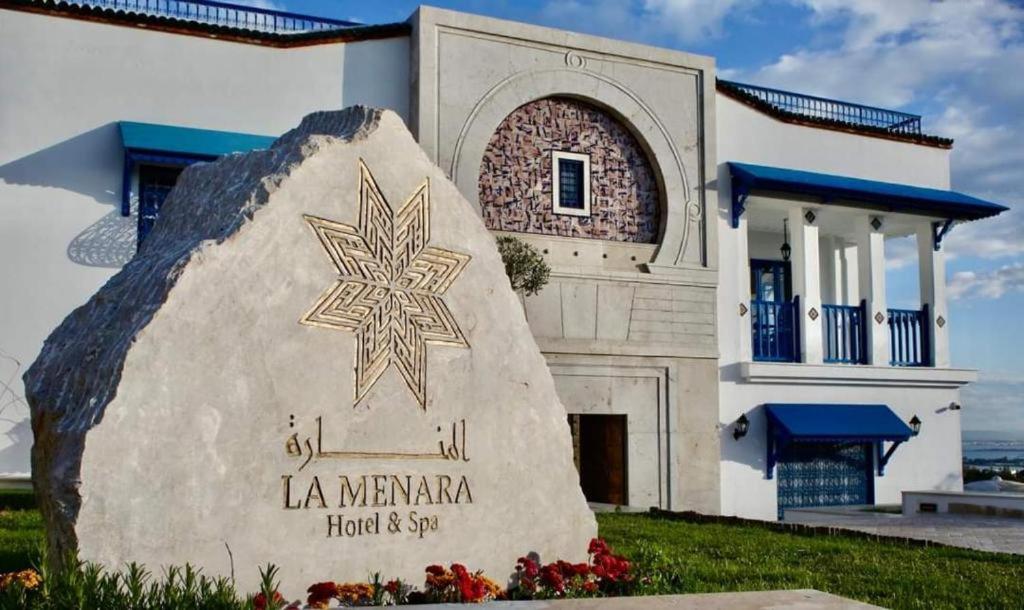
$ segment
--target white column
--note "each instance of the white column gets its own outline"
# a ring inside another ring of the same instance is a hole
[[[887,366],[890,359],[888,316],[886,300],[884,237],[881,217],[858,217],[856,230],[859,280],[859,297],[867,302],[867,335],[866,339],[869,365]],[[878,227],[871,225],[877,220]]]
[[[746,215],[740,217],[738,228],[732,232],[736,235],[735,252],[737,259],[738,274],[737,281],[737,292],[740,301],[735,305],[739,321],[739,362],[748,362],[753,360],[752,345],[752,313],[750,312],[751,278],[750,262],[748,240],[748,225]]]
[[[819,266],[821,274],[820,285],[821,298],[824,303],[829,303],[834,304],[839,303],[839,294],[836,289],[837,284],[836,279],[836,252],[833,237],[826,235],[821,235],[819,239],[819,251],[820,259]]]
[[[802,363],[821,364],[823,359],[819,243],[819,228],[804,215],[809,211],[801,208],[794,208],[789,211],[789,226],[792,232],[792,292],[800,298],[800,308],[797,312],[800,327]]]
[[[930,338],[932,367],[950,367],[948,325],[948,313],[945,290],[946,286],[944,252],[933,248],[933,234],[931,224],[927,223],[917,229],[917,239],[919,262],[919,273],[920,297],[922,305],[927,304],[929,309],[929,318],[926,322]]]
[[[859,286],[859,281],[858,250],[855,243],[851,245],[845,245],[841,251],[841,255],[843,266],[843,293],[845,304],[850,305],[858,305],[861,300]]]

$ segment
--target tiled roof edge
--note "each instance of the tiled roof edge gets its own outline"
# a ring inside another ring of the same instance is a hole
[[[411,32],[411,26],[404,22],[350,27],[338,30],[291,34],[281,34],[237,28],[154,15],[117,11],[94,6],[84,6],[57,0],[42,2],[35,0],[0,0],[0,9],[8,9],[144,29],[271,47],[285,48],[360,41],[409,36]]]
[[[789,123],[861,135],[948,149],[953,147],[954,140],[937,136],[896,133],[888,131],[883,128],[860,125],[826,118],[806,116],[779,109],[757,97],[719,80],[716,84],[717,91],[727,96],[781,121]]]

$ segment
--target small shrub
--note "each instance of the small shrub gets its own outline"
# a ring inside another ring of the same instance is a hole
[[[527,296],[536,294],[548,283],[550,272],[550,267],[544,260],[540,252],[535,248],[519,239],[509,236],[502,236],[497,238],[497,245],[503,261],[507,275],[514,291],[523,291]]]

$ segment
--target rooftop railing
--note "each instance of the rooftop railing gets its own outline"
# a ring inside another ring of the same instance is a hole
[[[778,111],[818,120],[832,121],[856,126],[867,127],[905,135],[921,135],[921,117],[917,115],[886,109],[752,85],[730,81],[718,81],[723,85],[754,98]]]
[[[97,7],[110,10],[149,15],[226,27],[278,34],[294,34],[337,30],[360,25],[356,22],[318,17],[250,6],[243,6],[211,0],[69,0],[69,3],[85,7]]]

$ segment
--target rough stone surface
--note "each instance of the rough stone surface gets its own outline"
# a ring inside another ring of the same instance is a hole
[[[544,559],[581,560],[597,527],[578,486],[564,408],[506,277],[496,247],[479,216],[416,144],[397,114],[356,107],[311,115],[269,149],[186,169],[139,254],[52,334],[25,378],[35,436],[33,471],[53,553],[77,548],[82,558],[114,566],[130,560],[156,567],[190,562],[213,574],[234,575],[243,591],[255,589],[258,564],[282,565],[287,591],[321,580],[360,580],[374,570],[419,583],[427,564],[459,561],[501,580],[510,574],[517,557],[535,551]]]

